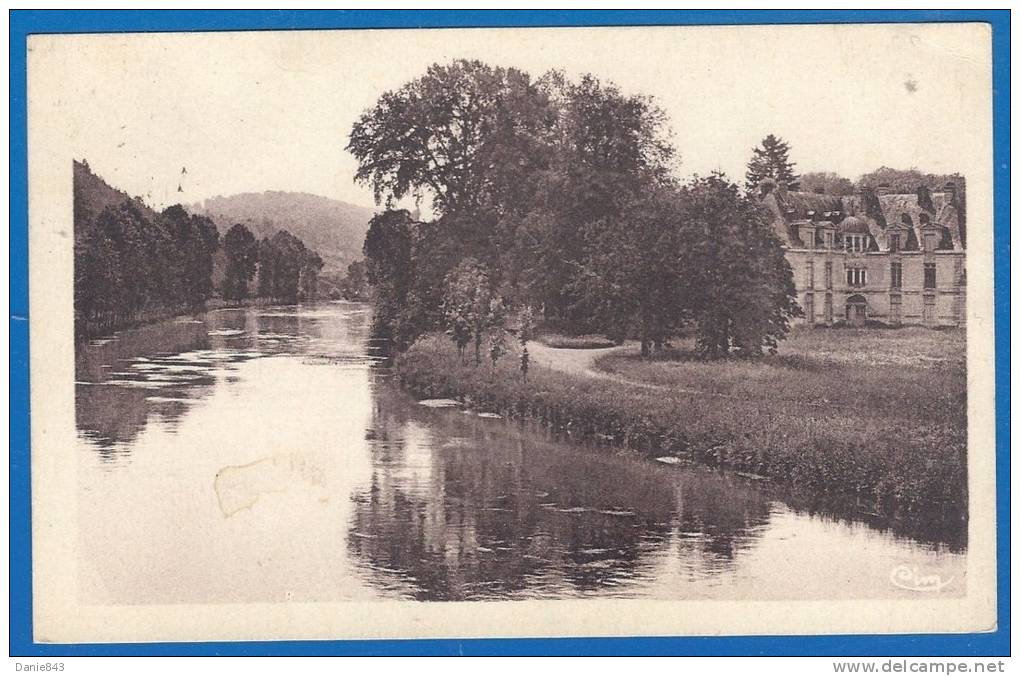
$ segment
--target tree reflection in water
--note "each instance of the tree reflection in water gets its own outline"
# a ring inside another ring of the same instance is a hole
[[[209,396],[220,378],[229,384],[235,381],[231,373],[237,364],[257,357],[278,354],[307,353],[309,346],[331,330],[314,319],[307,319],[298,312],[283,307],[259,311],[251,309],[228,309],[164,321],[118,332],[112,337],[77,343],[75,371],[76,387],[75,410],[78,433],[92,442],[101,459],[116,463],[130,461],[131,445],[149,424],[158,423],[172,432],[195,403]],[[342,330],[353,331],[347,324],[341,324]]]
[[[352,497],[356,504],[347,544],[373,583],[407,590],[412,597],[423,600],[457,600],[626,594],[629,584],[651,573],[647,555],[677,542],[678,555],[692,560],[703,574],[727,569],[768,518],[769,502],[759,494],[715,474],[661,468],[607,451],[574,448],[553,442],[540,432],[522,430],[458,411],[424,410],[388,386],[376,386],[373,426],[367,433],[375,469],[369,490]],[[433,426],[441,426],[442,438],[433,432]]]

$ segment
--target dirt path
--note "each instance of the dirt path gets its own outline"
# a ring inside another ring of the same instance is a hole
[[[632,342],[616,347],[591,349],[553,348],[537,342],[531,342],[528,346],[529,352],[535,363],[548,368],[575,375],[611,381],[626,385],[659,390],[668,390],[672,392],[730,399],[734,396],[727,394],[658,384],[629,379],[619,375],[598,369],[594,363],[601,356],[635,349],[638,344]]]
[[[595,365],[595,360],[604,355],[626,351],[634,346],[629,344],[609,348],[587,349],[553,348],[537,342],[530,342],[528,346],[529,353],[536,364],[555,370],[575,375],[612,381],[627,385],[657,389],[665,389],[664,386],[628,379],[618,375],[600,370]]]

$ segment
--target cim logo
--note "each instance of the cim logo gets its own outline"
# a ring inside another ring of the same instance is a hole
[[[951,577],[944,582],[939,574],[923,574],[917,566],[911,566],[904,564],[896,567],[890,572],[890,581],[894,586],[911,591],[924,592],[936,592],[940,591],[952,583],[955,578]]]

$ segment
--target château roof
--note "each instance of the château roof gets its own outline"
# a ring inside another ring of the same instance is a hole
[[[771,215],[776,234],[788,246],[798,247],[803,246],[794,223],[808,221],[821,225],[831,222],[836,225],[837,233],[869,234],[878,250],[888,250],[890,226],[905,226],[909,230],[907,247],[914,248],[923,240],[922,228],[930,223],[944,230],[939,249],[964,249],[961,233],[961,215],[957,198],[949,185],[945,192],[884,194],[860,193],[843,197],[786,190],[782,185],[768,191],[760,200]]]

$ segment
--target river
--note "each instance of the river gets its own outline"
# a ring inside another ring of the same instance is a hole
[[[555,440],[542,430],[457,410],[422,407],[396,387],[370,335],[371,309],[355,303],[325,303],[311,306],[225,309],[130,330],[79,346],[76,367],[79,596],[89,604],[143,604],[369,600],[391,598],[429,601],[539,598],[786,599],[931,598],[917,583],[938,579],[940,596],[961,596],[966,590],[966,554],[962,547],[911,539],[863,522],[797,508],[750,480],[713,470],[683,468]]]

